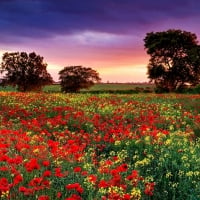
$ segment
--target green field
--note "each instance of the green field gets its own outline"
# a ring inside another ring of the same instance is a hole
[[[136,89],[138,92],[142,92],[144,90],[148,91],[153,91],[154,85],[152,84],[144,83],[138,84],[140,83],[100,83],[96,84],[88,89],[82,89],[81,92],[86,92],[90,91],[95,92],[108,92],[115,91],[113,92],[121,91],[126,92],[124,91],[134,92]],[[60,92],[60,85],[47,85],[49,86],[45,86],[43,89],[44,92],[48,92],[52,93],[57,92],[55,93]],[[4,88],[2,87],[0,87],[0,91],[16,91],[16,89],[12,87],[8,86]]]
[[[98,83],[88,89],[83,89],[79,92],[82,93],[89,93],[93,94],[104,93],[126,94],[143,93],[157,93],[155,90],[155,86],[154,84],[144,83]],[[54,84],[56,85],[48,85],[43,88],[43,92],[48,93],[59,93],[61,92],[61,88],[59,84]],[[187,88],[181,91],[176,91],[176,93],[181,93],[196,94],[200,94],[200,85],[199,85],[194,88]],[[9,91],[7,92],[17,91],[17,89],[10,86],[5,87],[1,87],[0,85],[0,91]]]

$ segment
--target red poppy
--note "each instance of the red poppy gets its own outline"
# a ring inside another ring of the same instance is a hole
[[[0,191],[7,192],[5,191],[9,191],[10,187],[10,185],[7,179],[8,178],[2,177],[4,178],[0,178]]]
[[[13,182],[13,184],[14,186],[20,183],[21,181],[22,183],[23,177],[20,175],[22,174],[19,174],[15,176]]]
[[[79,183],[72,183],[74,184],[70,184],[66,185],[66,189],[70,190],[75,189],[77,192],[82,193],[83,193],[84,190],[83,189]]]
[[[82,168],[80,167],[74,167],[73,171],[77,173],[77,172],[81,172]]]
[[[62,193],[61,192],[57,192],[57,198],[61,198],[62,197]]]
[[[104,180],[100,180],[98,186],[100,188],[105,188],[109,187],[109,184]]]
[[[51,171],[49,170],[47,170],[43,172],[43,176],[46,177],[50,177],[51,175]]]
[[[81,200],[82,199],[79,195],[73,194],[71,196],[65,199],[66,200]]]
[[[93,175],[89,175],[88,178],[88,180],[93,183],[96,183],[97,179],[97,176],[92,174]]]
[[[36,169],[40,169],[40,165],[38,163],[37,159],[33,158],[31,159],[30,160],[30,161],[25,164],[25,167],[28,172],[31,172]]]
[[[153,196],[153,194],[155,183],[153,182],[151,183],[147,183],[145,184],[145,188],[144,193],[149,196]]]
[[[42,195],[38,197],[38,200],[50,200],[49,196],[45,195]]]
[[[48,167],[50,164],[50,162],[48,161],[44,161],[42,162],[43,166]]]

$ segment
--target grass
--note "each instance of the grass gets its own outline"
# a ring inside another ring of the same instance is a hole
[[[4,87],[0,86],[0,91],[8,91],[9,92],[16,91],[16,88],[11,87],[13,86],[8,86]]]
[[[125,93],[123,92],[129,91],[130,93],[136,91],[140,92],[143,90],[147,90],[152,91],[154,87],[154,85],[152,84],[144,83],[138,84],[140,83],[100,83],[96,84],[88,89],[82,89],[81,92],[117,92],[121,93],[119,92]],[[61,85],[48,85],[43,88],[43,91],[49,93],[57,93],[61,91],[60,86]],[[6,87],[0,87],[0,91],[16,91],[16,88],[10,87],[12,86],[8,86]]]
[[[120,91],[130,91],[146,89],[147,90],[153,90],[154,86],[153,84],[143,83],[139,84],[135,83],[100,83],[96,84],[88,89],[82,89],[81,92],[108,92],[115,91],[113,92]],[[47,92],[60,92],[60,85],[51,85],[44,87],[44,91]]]

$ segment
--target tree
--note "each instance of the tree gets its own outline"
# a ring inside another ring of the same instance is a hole
[[[147,49],[147,54],[151,55],[148,66],[147,65],[148,70],[147,74],[151,82],[155,81],[154,82],[157,88],[168,92],[174,91],[184,87],[185,84],[196,85],[200,83],[200,47],[198,43],[196,35],[190,32],[179,30],[175,30],[171,29],[163,32],[151,32],[147,34],[144,40],[145,44],[145,49]]]
[[[65,67],[59,72],[60,78],[59,76],[59,80],[61,80],[61,88],[62,92],[77,92],[81,89],[84,88],[88,88],[92,86],[95,82],[99,82],[101,79],[99,78],[99,74],[94,70],[93,69],[80,66],[68,66],[70,67]]]
[[[2,58],[1,68],[0,72],[5,75],[4,76],[1,84],[5,86],[6,85],[11,85],[15,87],[16,85],[18,90],[23,92],[30,91],[40,91],[44,85],[50,84],[54,82],[51,76],[47,71],[47,64],[43,62],[43,57],[42,57],[34,52],[28,54],[25,52],[20,52],[22,53],[17,52],[11,53],[5,52]]]

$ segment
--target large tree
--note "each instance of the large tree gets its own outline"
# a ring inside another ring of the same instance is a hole
[[[67,67],[64,67],[59,73],[59,78],[61,81],[61,90],[64,92],[77,92],[81,89],[84,88],[88,88],[92,86],[95,82],[99,82],[101,79],[99,78],[99,74],[94,70],[90,68],[79,66],[71,66]]]
[[[147,52],[150,56],[148,67],[148,77],[150,81],[155,83],[157,88],[161,89],[163,91],[167,91],[171,92],[184,87],[185,84],[196,85],[200,83],[200,47],[198,43],[196,35],[193,33],[180,30],[174,30],[172,29],[167,31],[161,32],[151,32],[147,34],[144,40]]]
[[[53,80],[51,76],[47,71],[47,64],[43,62],[43,57],[42,57],[34,52],[28,54],[25,52],[17,52],[11,53],[5,52],[2,58],[1,68],[0,71],[4,76],[2,80],[2,85],[8,85],[17,86],[18,90],[23,92],[30,91],[40,91],[44,85],[50,84],[54,81]]]

